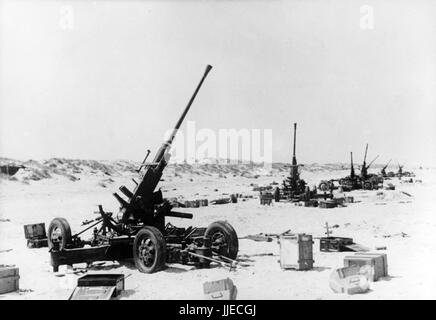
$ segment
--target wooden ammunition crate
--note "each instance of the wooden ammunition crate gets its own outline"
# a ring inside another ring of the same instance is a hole
[[[125,276],[122,274],[87,274],[78,279],[77,286],[74,290],[69,299],[70,300],[109,300],[118,296],[124,289],[124,284]]]
[[[272,199],[266,198],[267,199],[263,198],[260,198],[260,204],[263,205],[271,205],[272,203]]]
[[[281,235],[279,239],[280,245],[280,264],[282,269],[310,270],[313,268],[313,244],[312,235],[302,234],[296,235]]]
[[[312,200],[308,200],[304,201],[304,206],[307,207],[318,207],[318,201],[314,199],[310,199]]]
[[[337,205],[336,201],[332,200],[320,200],[319,203],[319,207],[322,208],[333,208],[337,207]]]
[[[344,204],[346,200],[345,201],[345,197],[337,197],[339,198],[334,198],[333,201],[335,201],[338,205],[342,205]]]
[[[200,201],[198,200],[194,200],[190,201],[185,201],[185,207],[188,208],[196,208],[200,207]]]
[[[345,203],[354,203],[354,197],[352,196],[346,196],[345,199]]]
[[[369,281],[378,281],[382,277],[387,276],[387,258],[386,254],[375,254],[361,253],[357,253],[353,256],[346,256],[344,259],[344,267],[353,266],[358,266],[360,267],[365,266],[369,266],[370,268]]]
[[[24,225],[24,231],[26,240],[27,239],[38,239],[47,238],[46,233],[45,224],[43,223],[37,223],[39,224],[34,224]]]
[[[358,252],[354,254],[357,256],[364,256],[375,257],[377,261],[377,265],[377,266],[379,269],[380,270],[379,273],[382,277],[388,276],[388,271],[387,254],[385,253],[374,253],[362,252]],[[380,262],[377,260],[381,260],[381,262]],[[383,266],[383,267],[380,266],[384,265]]]
[[[44,239],[28,239],[27,242],[27,247],[30,248],[37,248],[48,247],[48,239],[46,238]]]
[[[331,289],[336,293],[345,293],[350,294],[363,293],[369,291],[369,286],[368,281],[365,276],[360,274],[360,267],[356,266],[347,267],[334,270],[330,276],[329,283]]]
[[[353,244],[353,239],[351,238],[337,237],[322,237],[320,240],[320,251],[325,252],[334,252],[351,251],[350,249],[345,246],[349,245]]]
[[[264,191],[260,192],[260,197],[259,195],[260,200],[260,204],[263,205],[271,205],[272,203],[273,198],[273,194],[270,192],[269,192]]]
[[[203,285],[204,296],[206,300],[236,300],[237,290],[236,286],[234,285],[232,280],[228,278],[216,281],[206,282]]]
[[[16,267],[1,267],[0,265],[0,294],[17,291],[19,290],[19,269]]]

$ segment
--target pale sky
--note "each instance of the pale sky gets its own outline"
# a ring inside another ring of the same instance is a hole
[[[298,161],[303,162],[348,162],[349,151],[354,151],[355,161],[360,163],[366,142],[370,143],[368,158],[380,154],[380,164],[390,159],[411,164],[436,165],[436,1],[362,1],[358,0],[242,1],[0,1],[0,156],[22,159],[40,159],[54,157],[97,159],[123,159],[142,160],[145,150],[151,148],[153,154],[162,141],[164,132],[173,125],[185,106],[208,64],[214,67],[204,84],[186,119],[195,121],[197,128],[273,129],[273,161],[289,161],[291,149],[291,125],[298,121]],[[374,29],[362,29],[360,7],[370,5],[374,10]]]

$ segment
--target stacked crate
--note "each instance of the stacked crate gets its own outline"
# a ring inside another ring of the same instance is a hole
[[[17,291],[19,290],[19,270],[17,267],[9,266],[1,266],[0,264],[0,294]]]

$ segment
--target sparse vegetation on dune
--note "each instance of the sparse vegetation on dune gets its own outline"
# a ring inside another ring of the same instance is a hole
[[[22,161],[6,158],[0,158],[0,165],[25,166],[14,175],[10,176],[4,174],[0,175],[0,180],[20,181],[26,183],[30,181],[36,181],[60,177],[73,181],[79,180],[81,176],[114,177],[134,174],[141,163],[128,160],[115,160],[111,161],[107,160],[91,160],[75,159],[55,158],[39,161],[34,160]],[[169,163],[167,174],[177,177],[183,177],[187,175],[206,176],[217,176],[221,178],[228,177],[236,177],[255,178],[263,176],[270,176],[284,173],[289,171],[289,164],[285,163],[274,163],[268,166],[263,164],[246,162],[239,162],[241,163],[221,161],[218,160],[213,163]],[[339,163],[331,163],[327,164],[311,163],[313,164],[303,164],[302,171],[311,172],[328,171],[349,170],[349,164]],[[374,169],[379,167],[375,164]]]

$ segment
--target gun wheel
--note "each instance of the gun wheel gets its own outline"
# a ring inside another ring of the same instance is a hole
[[[236,259],[238,251],[238,238],[236,232],[232,226],[226,221],[216,221],[209,225],[204,235],[205,237],[209,237],[211,239],[211,243],[212,251],[221,255],[227,257],[231,259]]]
[[[364,181],[363,188],[366,190],[372,190],[373,188],[372,183],[368,181],[366,181],[365,183]]]
[[[166,246],[164,238],[161,232],[155,227],[148,226],[141,229],[136,235],[133,246],[133,256],[136,267],[140,272],[147,273],[152,273],[161,270],[165,266],[166,254]]]
[[[62,218],[56,218],[51,221],[48,230],[48,245],[49,249],[55,248],[57,250],[62,250],[66,248],[66,246],[72,242],[71,231],[69,224],[66,219]]]
[[[329,190],[329,186],[327,182],[321,182],[318,187],[321,191],[327,191]]]

